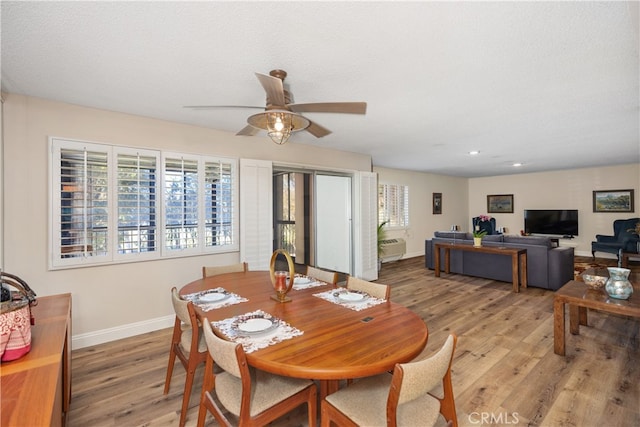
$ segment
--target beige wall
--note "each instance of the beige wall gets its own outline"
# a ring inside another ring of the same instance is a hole
[[[579,236],[571,240],[563,239],[560,244],[574,246],[577,255],[590,256],[591,242],[597,234],[612,235],[612,224],[615,219],[640,217],[640,163],[627,165],[548,172],[465,179],[431,174],[374,167],[380,183],[406,184],[410,186],[410,227],[405,231],[400,230],[388,232],[390,237],[405,237],[407,241],[407,257],[424,254],[424,240],[432,237],[434,231],[449,230],[452,224],[457,224],[465,231],[470,231],[472,217],[487,213],[487,194],[514,194],[514,214],[490,214],[495,217],[497,227],[507,227],[507,234],[518,234],[524,227],[524,209],[579,209]],[[635,189],[635,205],[633,213],[593,213],[592,208],[592,190]],[[431,203],[432,192],[441,192],[443,196],[443,215],[433,215]],[[598,257],[611,257],[603,253],[598,253]]]
[[[611,235],[613,231],[612,224],[615,219],[640,217],[640,164],[630,164],[626,165],[595,168],[572,169],[561,171],[469,179],[469,217],[487,213],[486,196],[490,194],[514,194],[514,214],[490,214],[496,218],[497,227],[507,227],[509,234],[518,234],[524,227],[524,209],[578,209],[579,223],[579,236],[569,241],[565,239],[560,244],[573,244],[577,255],[591,255],[591,243],[597,234]],[[594,213],[592,207],[592,190],[619,190],[621,189],[634,189],[635,197],[634,213]],[[603,257],[607,255],[599,252],[598,256]]]
[[[48,138],[52,136],[113,144],[233,157],[272,160],[279,163],[304,164],[319,168],[370,171],[371,160],[369,156],[326,149],[293,143],[278,147],[266,137],[237,137],[230,133],[118,113],[105,111],[10,94],[6,94],[4,106],[4,212],[2,220],[4,227],[4,258],[1,265],[4,269],[25,279],[39,296],[71,292],[73,296],[73,324],[74,344],[79,346],[153,329],[167,321],[167,326],[173,323],[168,289],[175,285],[179,287],[200,277],[202,265],[218,265],[240,261],[238,253],[233,253],[53,271],[48,271]]]
[[[456,224],[462,227],[466,224],[468,215],[467,192],[467,179],[433,174],[384,168],[374,166],[373,171],[378,173],[378,183],[405,185],[409,187],[409,227],[402,230],[390,230],[386,233],[388,238],[401,237],[407,241],[407,253],[405,257],[419,256],[424,254],[425,239],[430,239],[434,231],[449,230],[452,224]],[[442,214],[434,215],[432,209],[432,194],[434,193],[442,193]]]

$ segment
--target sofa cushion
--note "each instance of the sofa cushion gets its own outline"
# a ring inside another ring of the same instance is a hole
[[[500,235],[496,234],[494,235],[487,235],[482,238],[482,242],[497,242],[502,243],[503,241],[503,235]]]
[[[518,245],[528,245],[545,246],[550,249],[552,246],[551,240],[547,237],[531,236],[513,236],[505,235],[503,242],[506,243],[510,243]]]
[[[451,239],[464,240],[471,240],[473,239],[473,235],[471,233],[467,233],[459,231],[455,232],[451,231],[435,231],[434,233],[434,237],[441,238]]]

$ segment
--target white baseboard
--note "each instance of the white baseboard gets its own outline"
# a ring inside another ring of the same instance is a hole
[[[72,338],[72,349],[78,349],[117,340],[173,326],[175,319],[175,315],[170,315],[164,317],[153,319],[101,330],[84,334],[74,335]]]

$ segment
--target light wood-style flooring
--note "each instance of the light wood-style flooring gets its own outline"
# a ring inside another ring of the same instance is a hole
[[[594,312],[589,313],[590,326],[581,328],[579,336],[567,334],[567,353],[564,358],[553,353],[552,292],[534,288],[523,289],[518,295],[511,291],[511,284],[451,274],[435,279],[433,271],[424,268],[423,257],[384,264],[378,282],[392,285],[391,298],[417,312],[427,323],[430,335],[423,357],[438,349],[451,331],[459,336],[452,374],[459,424],[463,426],[640,426],[640,320]],[[162,395],[166,370],[171,330],[167,329],[72,352],[72,400],[67,426],[177,426],[185,375],[179,361],[174,371],[170,394]],[[200,368],[193,391],[186,425],[194,426],[196,422],[203,369]],[[276,426],[306,426],[303,410],[274,422]],[[631,269],[640,272],[640,263],[632,262]],[[612,265],[612,260],[597,259],[601,263]],[[210,416],[206,425],[216,425]]]

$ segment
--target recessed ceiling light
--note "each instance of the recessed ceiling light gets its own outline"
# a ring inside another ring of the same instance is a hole
[[[522,165],[522,163],[516,162],[517,163],[513,163],[513,167],[521,167]]]
[[[481,152],[477,150],[473,150],[468,152],[470,153],[468,154],[473,155],[477,155]]]

